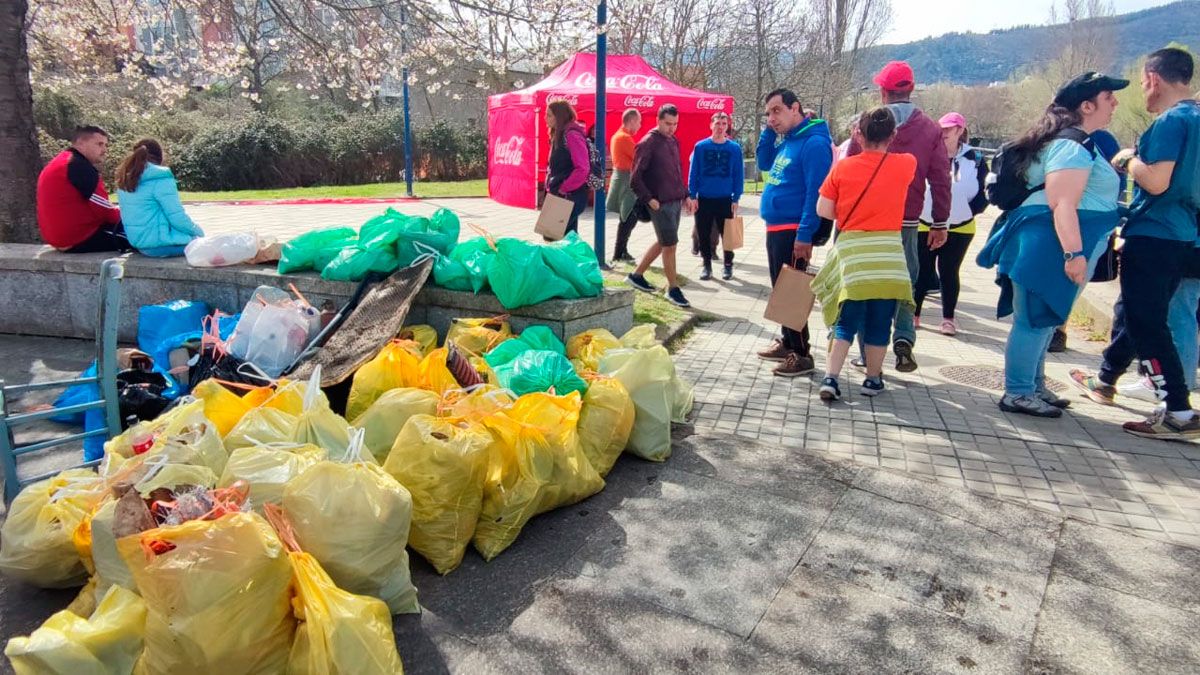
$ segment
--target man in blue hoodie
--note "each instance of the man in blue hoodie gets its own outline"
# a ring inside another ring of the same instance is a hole
[[[832,141],[826,121],[805,116],[795,93],[787,89],[778,89],[765,96],[767,126],[760,138],[756,153],[758,170],[768,172],[760,203],[760,212],[767,226],[767,247],[770,279],[774,286],[782,266],[792,264],[803,270],[812,255],[813,239],[821,221],[815,210],[819,189],[832,166]],[[782,336],[758,354],[761,359],[781,363],[772,371],[776,376],[793,377],[812,372],[816,366],[812,357],[808,328],[798,332],[782,326]]]

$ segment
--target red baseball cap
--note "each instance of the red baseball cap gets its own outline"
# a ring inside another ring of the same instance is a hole
[[[911,67],[906,61],[892,61],[883,67],[875,77],[873,81],[883,89],[889,91],[911,91],[915,86],[915,77]]]

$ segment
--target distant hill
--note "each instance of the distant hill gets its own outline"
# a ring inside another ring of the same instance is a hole
[[[920,81],[930,83],[939,81],[971,85],[1003,81],[1033,65],[1053,59],[1060,50],[1054,43],[1054,26],[1024,26],[985,33],[953,33],[900,45],[883,45],[871,49],[864,55],[862,72],[868,75],[890,60],[906,60],[912,65]],[[1114,72],[1121,70],[1141,56],[1174,41],[1200,50],[1200,0],[1187,0],[1167,5],[1099,20],[1112,23],[1116,35]]]

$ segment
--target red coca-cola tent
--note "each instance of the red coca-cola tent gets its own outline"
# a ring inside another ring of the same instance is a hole
[[[557,99],[566,99],[574,106],[583,125],[589,128],[595,121],[596,54],[581,52],[560,65],[541,81],[526,88],[488,98],[489,148],[488,180],[490,197],[504,204],[533,208],[537,207],[539,189],[544,181],[549,153],[549,141],[544,119],[547,103]],[[643,125],[638,137],[653,129],[658,108],[667,102],[676,105],[680,112],[679,138],[685,178],[688,158],[694,145],[710,134],[710,117],[715,112],[733,113],[733,97],[690,89],[672,83],[651,67],[640,56],[618,55],[607,57],[606,143],[621,125],[621,115],[626,108],[638,108],[643,114]]]

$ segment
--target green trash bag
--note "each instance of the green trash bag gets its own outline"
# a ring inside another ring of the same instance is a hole
[[[484,237],[476,237],[455,246],[450,255],[451,259],[462,264],[469,276],[471,288],[476,294],[488,287],[487,272],[491,259],[495,256],[496,252]]]
[[[435,284],[446,289],[460,291],[475,291],[470,273],[464,264],[447,256],[439,255],[434,262],[432,273]]]
[[[383,214],[374,217],[365,222],[359,229],[359,240],[366,247],[384,246],[389,247],[394,246],[408,222],[415,219],[400,213],[388,206]]]
[[[543,259],[541,247],[518,239],[502,238],[497,241],[497,252],[488,266],[488,281],[497,298],[507,310],[534,304],[557,297],[570,297],[574,290],[571,284],[552,270]]]
[[[428,248],[432,248],[442,255],[449,255],[457,243],[460,230],[459,219],[454,213],[446,209],[438,209],[431,218],[417,217],[410,217],[403,221],[395,243],[399,267],[403,268],[412,265],[415,260],[429,253]]]
[[[519,339],[510,339],[502,342],[485,355],[484,359],[490,367],[494,370],[498,367],[509,363],[519,355],[532,349],[529,344]]]
[[[501,387],[508,389],[519,396],[537,392],[547,392],[553,387],[555,395],[563,396],[574,391],[584,395],[588,386],[577,374],[574,367],[564,355],[551,351],[529,350],[520,354],[507,363],[493,369]]]
[[[571,232],[561,241],[546,245],[541,248],[545,263],[557,274],[571,284],[573,291],[569,298],[592,297],[601,294],[603,287],[603,278],[593,248],[579,237],[577,233]]]
[[[346,247],[355,243],[355,231],[347,227],[334,227],[305,233],[294,238],[283,246],[280,260],[278,264],[278,272],[282,274],[308,270],[321,270]]]
[[[542,325],[536,325],[523,330],[517,338],[531,348],[536,350],[551,351],[566,356],[566,346],[558,338],[549,327]]]
[[[361,244],[343,250],[321,270],[322,279],[337,281],[360,281],[371,272],[390,274],[396,270],[398,266],[395,254],[390,246],[377,246],[365,249]]]

